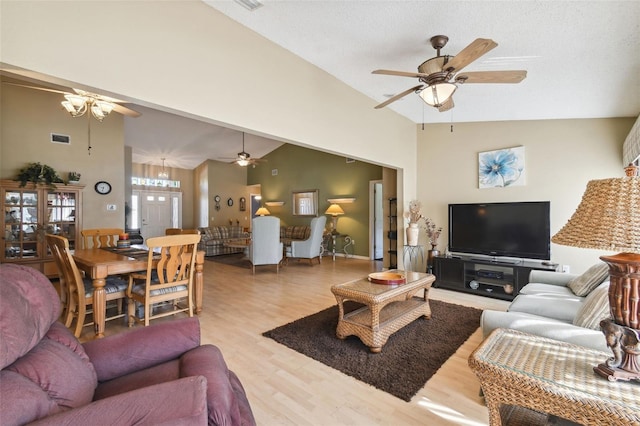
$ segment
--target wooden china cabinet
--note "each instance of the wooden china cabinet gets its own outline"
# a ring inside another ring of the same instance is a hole
[[[39,270],[48,276],[57,276],[57,270],[47,246],[44,237],[46,233],[50,233],[63,236],[69,239],[70,248],[75,248],[80,236],[82,220],[82,191],[85,185],[73,185],[57,184],[53,187],[42,184],[27,183],[23,188],[18,181],[8,180],[0,180],[0,195],[4,208],[4,213],[2,217],[2,241],[3,249],[0,259],[1,263],[17,263],[26,265]]]

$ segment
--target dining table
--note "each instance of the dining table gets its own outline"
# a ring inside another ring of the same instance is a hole
[[[93,307],[95,338],[100,338],[104,337],[106,313],[106,292],[104,288],[107,276],[121,275],[146,270],[148,258],[148,249],[142,245],[133,245],[127,250],[120,250],[112,248],[101,248],[75,249],[73,253],[74,259],[79,270],[83,271],[92,281],[94,290],[93,295]],[[203,274],[205,255],[204,251],[199,250],[196,254],[194,277],[194,287],[193,291],[195,310],[195,314],[199,314],[202,310],[204,278]]]

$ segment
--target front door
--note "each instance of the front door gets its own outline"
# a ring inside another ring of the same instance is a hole
[[[180,207],[176,208],[175,204],[181,204],[181,197],[176,197],[174,193],[166,192],[140,191],[139,197],[140,203],[140,214],[141,234],[145,241],[150,237],[160,236],[165,235],[165,229],[170,228],[181,227],[180,212]]]

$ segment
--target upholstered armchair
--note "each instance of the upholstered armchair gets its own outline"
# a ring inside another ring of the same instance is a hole
[[[169,321],[81,344],[65,326],[57,320],[60,314],[59,298],[51,282],[41,273],[32,268],[13,264],[1,264],[0,269],[0,423],[5,426],[29,423],[67,425],[73,424],[148,425],[165,424],[254,425],[255,421],[243,388],[237,376],[229,370],[219,349],[212,345],[201,345],[198,317]]]
[[[279,265],[283,258],[283,244],[280,240],[280,219],[272,216],[260,216],[252,219],[252,228],[251,243],[249,247],[248,257],[252,265],[252,270],[255,275],[255,267],[259,265],[276,265],[276,272],[279,272]]]
[[[310,235],[308,239],[301,241],[292,241],[290,247],[287,248],[287,258],[309,259],[310,264],[314,258],[317,258],[319,264],[321,261],[321,257],[323,234],[326,223],[326,216],[320,216],[311,220],[310,229]]]

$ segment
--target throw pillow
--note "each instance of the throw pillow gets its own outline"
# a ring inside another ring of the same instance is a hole
[[[608,276],[609,272],[608,265],[604,263],[598,263],[590,268],[581,275],[571,280],[567,285],[576,296],[583,297],[587,295],[603,282]]]
[[[609,283],[603,283],[590,293],[586,298],[583,304],[577,312],[573,322],[574,325],[595,330],[600,330],[600,321],[611,317],[608,297]]]

